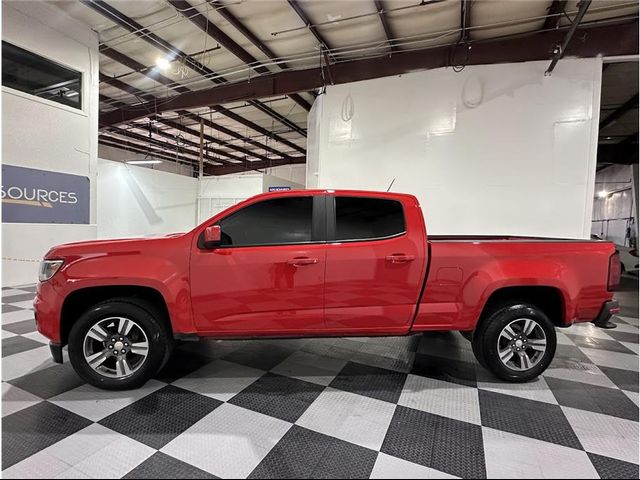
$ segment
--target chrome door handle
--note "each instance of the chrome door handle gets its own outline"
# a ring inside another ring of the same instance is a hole
[[[318,258],[300,257],[295,257],[295,258],[288,260],[287,263],[288,264],[296,267],[316,264],[319,262]]]
[[[391,262],[392,263],[405,263],[410,262],[415,260],[415,255],[397,254],[387,255],[386,260]]]

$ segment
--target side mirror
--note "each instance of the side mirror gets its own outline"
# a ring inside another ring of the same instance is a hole
[[[207,248],[211,248],[221,243],[221,239],[222,235],[221,227],[218,225],[213,225],[206,228],[204,232],[204,244]]]

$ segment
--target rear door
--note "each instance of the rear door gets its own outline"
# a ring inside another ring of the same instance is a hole
[[[327,196],[328,241],[326,259],[325,290],[325,321],[328,331],[367,334],[400,334],[408,332],[421,291],[426,264],[426,245],[422,215],[416,201],[411,196],[396,200],[370,194],[347,196],[337,194]]]

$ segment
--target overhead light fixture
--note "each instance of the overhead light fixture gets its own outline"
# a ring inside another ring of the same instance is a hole
[[[162,160],[155,159],[151,160],[152,159],[148,160],[130,160],[125,162],[126,164],[137,165],[144,165],[159,164],[163,163]]]
[[[167,70],[170,66],[170,62],[167,58],[163,57],[158,57],[156,60],[156,66],[161,70]]]
[[[602,190],[597,193],[598,198],[606,198],[609,194],[610,193],[605,190]]]

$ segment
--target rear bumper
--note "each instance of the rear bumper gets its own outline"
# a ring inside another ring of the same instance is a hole
[[[611,328],[609,321],[612,316],[620,312],[620,308],[618,302],[615,300],[611,300],[604,303],[600,312],[596,318],[591,322],[595,325],[602,328]]]

